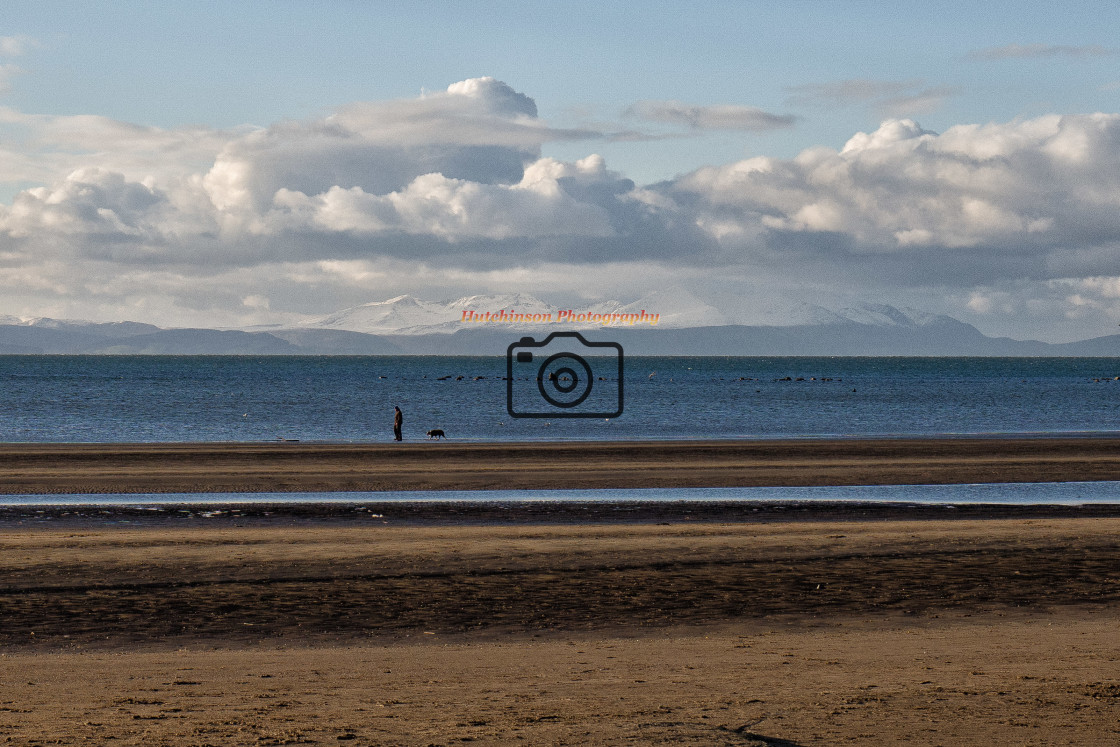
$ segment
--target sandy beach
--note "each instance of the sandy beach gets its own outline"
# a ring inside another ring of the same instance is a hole
[[[131,444],[0,444],[0,493],[248,492],[681,487],[702,487],[1029,482],[1120,479],[1120,437],[1042,438],[837,439],[750,441],[490,443],[420,442],[397,444],[235,443]]]
[[[394,526],[367,515],[344,526],[305,520],[242,527],[234,519],[56,528],[52,522],[0,530],[0,738],[19,744],[379,744],[532,743],[557,744],[677,743],[718,744],[1111,744],[1120,738],[1120,540],[1118,518],[830,520],[475,526]]]
[[[761,745],[1116,744],[1120,736],[1120,515],[1111,507],[971,507],[683,504],[619,506],[399,506],[342,504],[334,506],[205,507],[21,510],[0,514],[0,743],[161,745],[364,744],[704,744]],[[938,473],[945,480],[966,471],[1021,479],[1061,473],[1102,480],[1115,468],[1108,439],[949,440],[920,442],[850,442],[725,445],[606,445],[546,447],[562,473],[578,474],[576,454],[594,455],[605,474],[629,453],[647,468],[628,470],[635,485],[666,478],[815,480]],[[300,485],[298,465],[306,463],[310,482],[341,479],[409,482],[431,455],[453,455],[450,474],[425,478],[441,484],[470,485],[490,468],[490,479],[531,479],[542,450],[505,445],[444,450],[441,445],[361,446],[344,456],[324,445],[262,446],[122,446],[104,450],[91,446],[0,446],[5,491],[17,483],[41,490],[169,486],[211,467],[212,485],[226,485],[242,464],[241,485],[266,485],[269,459],[288,485]],[[344,463],[375,462],[375,476],[347,475]],[[507,459],[478,463],[486,449],[506,449]]]

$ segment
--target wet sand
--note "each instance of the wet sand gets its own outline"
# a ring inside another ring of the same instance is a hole
[[[233,443],[211,444],[0,444],[0,493],[258,492],[501,489],[783,486],[1120,480],[1120,437],[1065,438],[973,438],[846,440],[523,443],[484,443],[429,442],[392,444]]]

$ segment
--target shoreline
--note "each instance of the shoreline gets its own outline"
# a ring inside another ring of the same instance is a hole
[[[1120,480],[1120,436],[1017,436],[679,441],[329,443],[293,442],[235,443],[106,443],[102,444],[0,443],[0,494],[347,492],[445,490],[750,487],[1053,482]]]

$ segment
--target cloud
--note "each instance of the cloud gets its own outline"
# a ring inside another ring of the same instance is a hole
[[[1097,114],[1047,117],[1003,124],[961,125],[939,134],[924,130],[912,120],[888,120],[876,132],[855,134],[840,151],[815,147],[790,160],[760,158],[699,170],[675,182],[665,195],[690,206],[696,221],[755,261],[833,268],[856,277],[880,277],[894,284],[977,284],[1008,277],[1051,278],[1083,273],[1120,272],[1120,257],[1112,253],[1120,238],[1120,115]]]
[[[877,103],[877,110],[883,116],[912,116],[931,113],[940,110],[948,99],[958,94],[959,89],[948,86],[934,86],[906,92],[893,97],[889,96],[884,98]]]
[[[33,49],[39,46],[38,42],[32,37],[25,35],[17,35],[13,36],[0,36],[0,57],[14,57],[21,56]]]
[[[353,104],[321,120],[281,123],[229,142],[203,179],[209,194],[219,209],[265,211],[276,193],[324,194],[334,187],[379,195],[404,190],[418,177],[431,174],[488,185],[517,183],[522,178],[525,164],[537,159],[543,142],[599,137],[601,133],[552,129],[536,117],[536,106],[532,99],[489,77],[454,83],[446,91],[409,100]]]
[[[0,58],[8,58],[22,56],[38,45],[37,41],[31,37],[24,35],[16,36],[0,36]],[[4,93],[11,89],[11,79],[24,72],[22,68],[12,63],[0,60],[0,93]]]
[[[986,48],[974,51],[968,55],[971,59],[982,60],[1029,59],[1064,57],[1069,58],[1083,58],[1112,56],[1120,54],[1120,49],[1091,45],[1076,46],[1072,45],[1053,45],[1037,43],[1029,44],[1021,44],[1014,43],[1001,46]]]
[[[947,86],[930,86],[921,80],[908,80],[900,81],[865,79],[848,79],[836,81],[808,84],[788,88],[790,103],[794,105],[823,107],[870,106],[883,116],[913,116],[935,111],[944,105],[945,100],[957,94],[957,89]]]
[[[0,108],[0,167],[12,182],[35,182],[0,208],[0,313],[87,316],[187,323],[281,320],[410,291],[438,288],[445,297],[514,282],[525,292],[614,290],[677,277],[704,278],[726,298],[778,288],[842,289],[864,299],[902,293],[924,294],[980,318],[1076,319],[1085,324],[1120,311],[1110,278],[1120,277],[1120,114],[1053,115],[1001,123],[962,124],[934,133],[909,118],[889,118],[873,131],[854,133],[842,148],[812,147],[791,158],[760,157],[704,168],[657,185],[639,186],[595,154],[569,161],[542,156],[545,143],[603,137],[603,131],[556,129],[539,117],[534,100],[498,80],[478,77],[411,99],[351,104],[322,117],[230,130],[146,127],[94,116],[45,117]],[[750,125],[753,110],[733,106],[723,121],[715,109],[646,101],[648,119],[689,128]],[[847,81],[817,93],[872,105],[926,91],[922,82]],[[1011,304],[1016,292],[1034,304]]]
[[[922,85],[921,81],[890,81],[866,79],[848,79],[844,80],[807,84],[787,88],[791,95],[791,101],[801,104],[826,105],[848,105],[868,102],[887,97],[896,97],[907,91]]]
[[[560,179],[580,179],[596,168],[585,160],[571,166],[547,159],[533,164],[517,185],[488,184],[431,173],[419,176],[402,189],[382,195],[372,194],[359,187],[346,189],[336,186],[312,197],[298,191],[280,190],[274,200],[276,208],[271,215],[278,231],[293,225],[329,233],[350,233],[372,236],[394,233],[431,236],[449,242],[482,239],[503,240],[518,237],[568,236],[609,236],[613,233],[606,213],[601,207],[576,199],[561,186]]]
[[[537,117],[537,107],[532,98],[515,91],[508,85],[491,77],[481,77],[462,81],[450,85],[447,90],[448,96],[461,96],[481,100],[488,100],[491,111],[500,112],[513,116],[521,115],[532,118]]]
[[[773,114],[754,107],[732,105],[706,106],[690,105],[675,101],[641,101],[628,108],[625,115],[652,122],[680,125],[696,130],[737,130],[759,132],[792,127],[796,120],[794,116]]]
[[[4,136],[0,141],[0,181],[52,185],[64,180],[72,173],[84,168],[96,168],[120,173],[133,180],[151,179],[161,182],[172,182],[210,168],[224,147],[252,130],[224,131],[201,127],[166,129],[132,124],[94,115],[51,116],[26,114],[10,108],[0,107],[0,131]]]
[[[1025,279],[1010,279],[978,286],[951,299],[963,310],[974,315],[973,320],[990,328],[994,334],[1008,334],[1025,320],[1031,322],[1030,336],[1062,342],[1113,334],[1120,320],[1120,275],[1110,276],[1066,277],[1040,281]]]
[[[537,117],[534,100],[490,77],[454,83],[445,91],[407,100],[353,104],[320,119],[280,122],[269,127],[232,131],[202,129],[160,130],[94,116],[46,117],[1,110],[0,122],[24,131],[24,146],[40,148],[39,157],[21,161],[13,156],[9,179],[41,179],[45,185],[21,191],[8,207],[0,206],[0,242],[9,258],[62,256],[149,265],[188,266],[193,262],[246,267],[267,262],[366,257],[441,258],[445,263],[499,265],[513,258],[602,260],[639,255],[672,256],[659,237],[692,235],[694,246],[705,246],[705,236],[686,222],[666,229],[653,206],[631,198],[636,186],[593,155],[571,163],[540,157],[543,142],[593,136],[585,132],[553,129]]]
[[[0,94],[10,90],[11,83],[11,79],[17,75],[23,72],[21,68],[15,65],[8,63],[0,63]]]

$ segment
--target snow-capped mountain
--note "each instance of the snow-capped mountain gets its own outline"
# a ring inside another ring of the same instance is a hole
[[[75,333],[86,333],[107,337],[136,335],[160,329],[153,325],[135,322],[98,322],[86,320],[64,319],[57,319],[46,317],[20,317],[9,315],[0,315],[0,326],[23,327],[36,330],[54,330]]]
[[[884,304],[864,303],[852,307],[848,307],[838,310],[838,315],[854,323],[885,327],[920,327],[947,321],[952,318],[942,315],[937,315],[910,308],[898,308]]]
[[[934,314],[907,307],[901,308],[879,303],[861,303],[834,309],[829,309],[813,303],[801,302],[789,306],[767,309],[760,319],[752,320],[755,325],[781,327],[839,325],[863,325],[880,328],[894,328],[917,329],[933,325],[964,324],[953,318],[945,315]]]
[[[425,301],[406,294],[384,301],[367,303],[312,320],[301,326],[310,329],[329,329],[374,334],[420,335],[424,334],[453,333],[461,329],[484,325],[488,328],[555,329],[560,325],[567,329],[592,329],[604,326],[602,322],[581,317],[612,314],[658,315],[656,327],[675,328],[722,325],[728,322],[719,311],[686,291],[673,289],[658,291],[631,303],[605,301],[559,307],[523,293],[474,295],[445,302]],[[522,321],[526,317],[545,319],[540,322]],[[626,326],[624,322],[616,322],[609,326]]]
[[[370,334],[401,335],[450,334],[462,329],[483,325],[489,329],[514,328],[532,331],[554,330],[561,324],[568,329],[593,329],[605,326],[599,321],[579,320],[577,315],[638,314],[657,315],[656,327],[663,329],[714,327],[736,324],[722,312],[681,287],[653,291],[635,302],[625,303],[613,300],[559,307],[524,293],[473,295],[450,301],[429,301],[406,295],[352,307],[303,323],[303,329],[326,329]],[[916,329],[932,325],[963,324],[951,317],[875,303],[857,304],[833,310],[806,301],[787,308],[770,310],[761,326],[867,325],[871,327]],[[538,323],[523,321],[524,317],[546,318],[552,320]],[[610,327],[633,326],[615,321]]]
[[[456,319],[461,319],[461,311],[499,310],[504,309],[508,310],[515,309],[518,313],[529,314],[555,313],[556,309],[531,295],[518,293],[510,294],[495,294],[467,296],[447,303],[446,307],[452,310],[458,315]]]
[[[326,329],[343,330],[377,334],[397,333],[403,330],[423,329],[446,322],[450,313],[446,305],[422,300],[409,295],[402,295],[385,301],[372,302],[339,311],[318,319],[310,321],[302,326]]]
[[[14,316],[9,315],[0,315],[0,324],[9,325],[34,327],[57,328],[64,325],[88,325],[94,323],[80,320],[61,320],[44,317]]]
[[[165,329],[137,322],[100,322],[12,316],[0,317],[0,354],[447,355],[503,355],[511,341],[526,333],[542,339],[548,332],[580,329],[592,338],[624,344],[627,355],[1018,355],[1114,356],[1120,348],[1120,334],[1061,344],[987,337],[974,327],[952,317],[868,302],[833,310],[805,302],[789,309],[768,308],[766,322],[728,321],[720,311],[681,289],[669,288],[630,303],[606,301],[557,307],[525,294],[476,295],[445,302],[431,302],[407,295],[346,309],[295,327],[277,325],[246,329]],[[606,326],[595,315],[644,313],[646,321],[630,324],[616,320]],[[484,315],[483,321],[466,322],[463,314]],[[524,322],[525,317],[551,319],[543,322]]]
[[[654,291],[638,301],[618,307],[615,313],[637,314],[643,311],[660,316],[658,327],[675,328],[719,326],[729,324],[728,320],[722,312],[685,290],[678,288]]]
[[[385,301],[371,302],[339,311],[322,318],[310,320],[302,326],[306,328],[340,330],[370,334],[407,334],[412,335],[440,333],[452,333],[463,326],[464,312],[480,313],[505,311],[510,314],[556,314],[556,309],[534,297],[524,294],[470,295],[448,302],[427,301],[408,295],[402,295]]]

